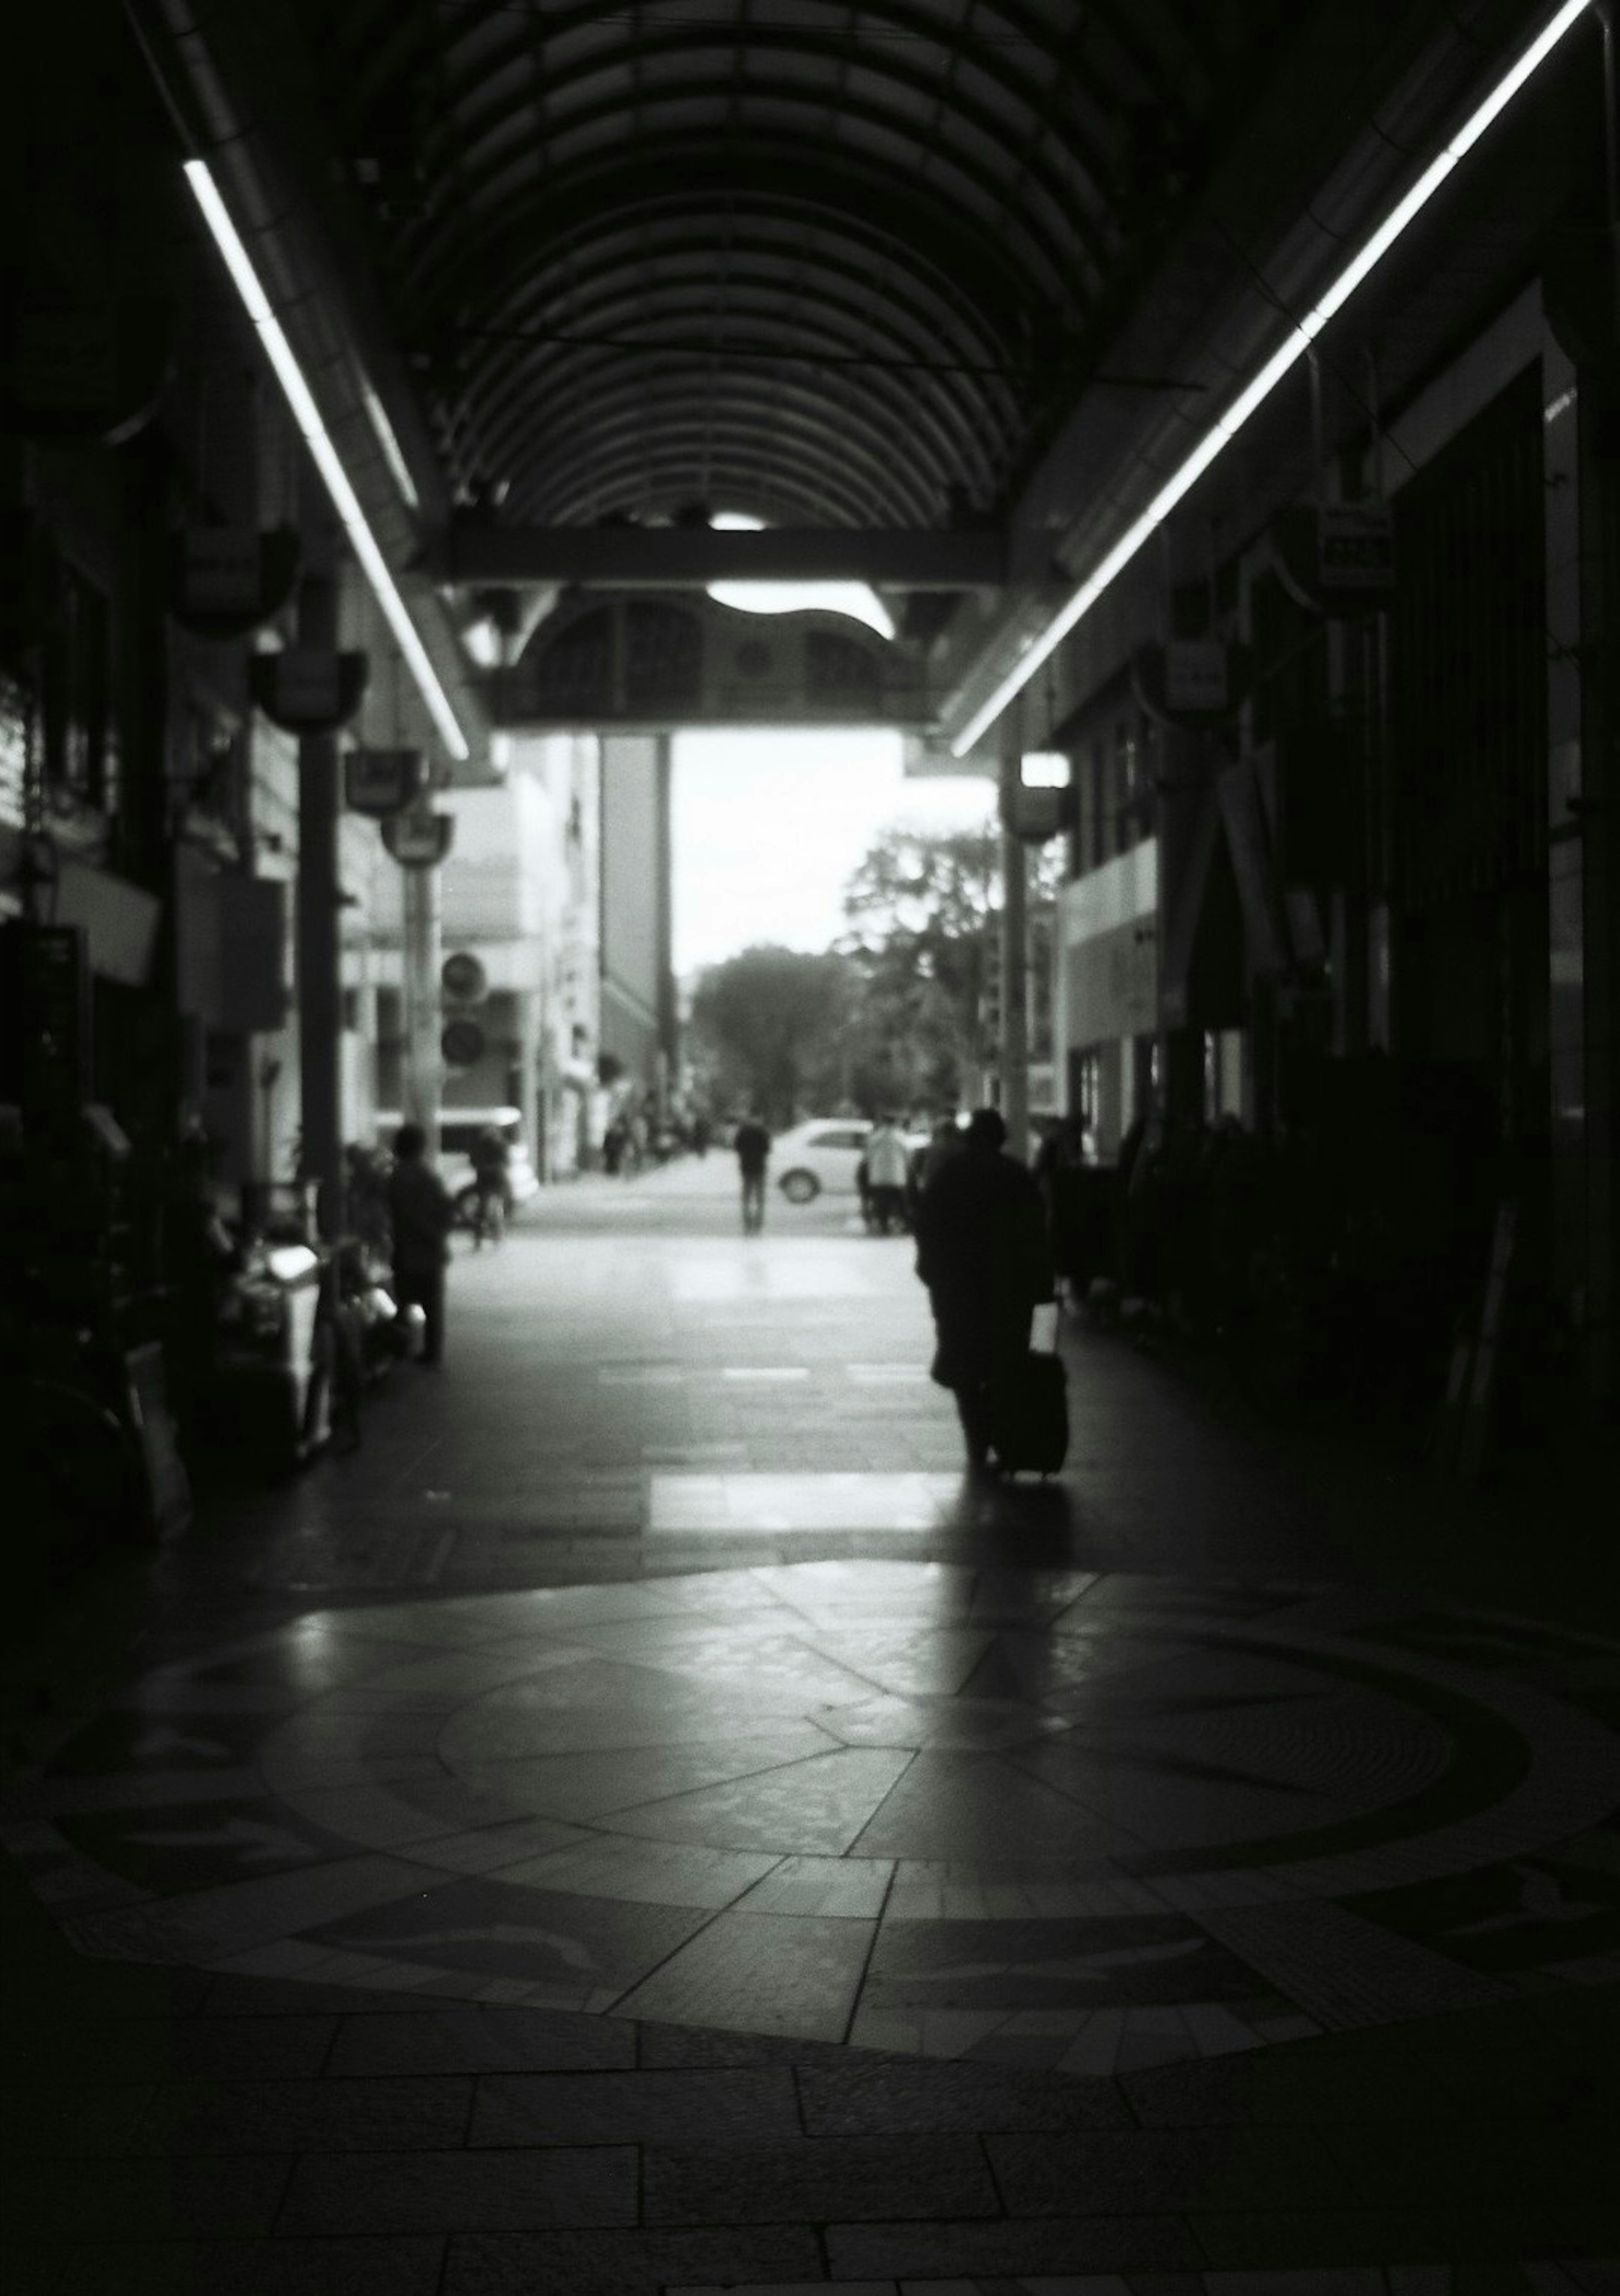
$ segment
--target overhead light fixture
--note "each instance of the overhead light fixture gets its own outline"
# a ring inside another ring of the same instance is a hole
[[[707,594],[716,602],[740,611],[768,615],[814,609],[839,613],[862,621],[888,640],[896,636],[894,619],[876,593],[867,584],[847,581],[733,581],[713,582],[707,586]],[[765,522],[750,514],[721,511],[708,518],[709,529],[719,531],[764,531]]]
[[[950,743],[958,758],[970,749],[1109,587],[1305,352],[1483,135],[1591,4],[1591,0],[1567,0],[1489,93],[1226,410],[1220,415],[1141,513],[1072,593],[1041,633],[1019,638],[1020,657]]]
[[[363,379],[361,386],[364,404],[390,472],[407,507],[413,511],[420,509],[420,498],[396,432],[378,395],[369,381]]]
[[[417,627],[391,574],[301,370],[205,161],[185,161],[184,172],[286,398],[296,423],[325,485],[338,515],[443,742],[454,758],[464,762],[470,754],[468,740],[430,661]]]
[[[481,668],[490,671],[500,667],[502,659],[502,637],[493,619],[486,616],[466,626],[462,632],[462,642],[475,663]]]

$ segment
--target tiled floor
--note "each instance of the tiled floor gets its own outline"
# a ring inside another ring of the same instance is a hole
[[[501,1251],[457,1264],[451,1368],[380,1399],[362,1453],[223,1515],[130,1589],[96,1672],[84,1610],[12,1656],[12,1684],[65,1656],[83,1677],[29,1726],[0,1808],[7,1893],[11,2286],[21,2289],[710,2290],[723,2285],[1147,2296],[1438,2296],[1509,2288],[1598,2296],[1620,2248],[1620,1661],[1579,1534],[1453,1510],[1366,1462],[1223,1424],[1121,1341],[1069,1334],[1076,1455],[1059,1484],[986,1494],[962,1484],[949,1401],[925,1380],[927,1324],[904,1242],[864,1238],[831,1206],[752,1243],[731,1234],[728,1177],[716,1167],[552,1200]]]
[[[39,1776],[12,1787],[0,1834],[82,1951],[253,1974],[436,1991],[1100,2074],[1476,2006],[1613,1975],[1620,1906],[1620,1742],[1602,1718],[1605,1644],[1575,1631],[1299,1587],[854,1560],[321,1611],[134,1675]],[[779,1478],[784,1524],[793,1527],[795,1479]]]

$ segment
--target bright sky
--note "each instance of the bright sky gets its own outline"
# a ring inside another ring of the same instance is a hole
[[[758,942],[822,950],[847,928],[841,907],[842,889],[879,833],[896,822],[939,831],[978,825],[991,818],[994,792],[988,780],[951,777],[908,780],[902,775],[902,737],[892,731],[727,730],[680,732],[674,742],[674,931],[675,971],[683,976]]]

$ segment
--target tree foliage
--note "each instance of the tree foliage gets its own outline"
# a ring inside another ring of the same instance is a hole
[[[937,1108],[959,1103],[973,1093],[984,1066],[994,1060],[993,1009],[999,969],[999,919],[1002,899],[1000,832],[988,828],[946,832],[890,828],[872,845],[847,883],[844,905],[850,929],[839,944],[858,975],[861,996],[851,1023],[849,1067],[853,1096],[864,1110]],[[1043,985],[1050,937],[1044,929],[1055,888],[1057,860],[1035,859],[1029,886],[1032,966]]]
[[[694,991],[691,1027],[710,1096],[721,1106],[754,1102],[774,1128],[787,1126],[799,1112],[833,1107],[843,1094],[839,1039],[852,1006],[855,986],[848,960],[836,953],[809,954],[777,947],[760,945],[706,971]]]
[[[996,1054],[994,1006],[1000,956],[1001,840],[995,828],[935,833],[896,827],[878,837],[848,881],[843,903],[848,928],[833,950],[814,955],[776,947],[755,947],[704,972],[693,996],[689,1038],[699,1087],[717,1109],[754,1102],[774,1127],[804,1113],[921,1111],[963,1104],[978,1091]],[[1055,854],[1033,858],[1029,882],[1030,954],[1037,1017],[1048,1001],[1051,907],[1059,865]],[[1032,1054],[1042,1057],[1038,1021]]]

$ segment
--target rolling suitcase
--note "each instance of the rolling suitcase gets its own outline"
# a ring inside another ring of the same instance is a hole
[[[991,1400],[991,1447],[1002,1472],[1010,1475],[1027,1471],[1046,1477],[1059,1471],[1066,1459],[1069,1436],[1065,1366],[1055,1349],[1056,1323],[1052,1349],[1031,1349],[1016,1374],[994,1392]]]

